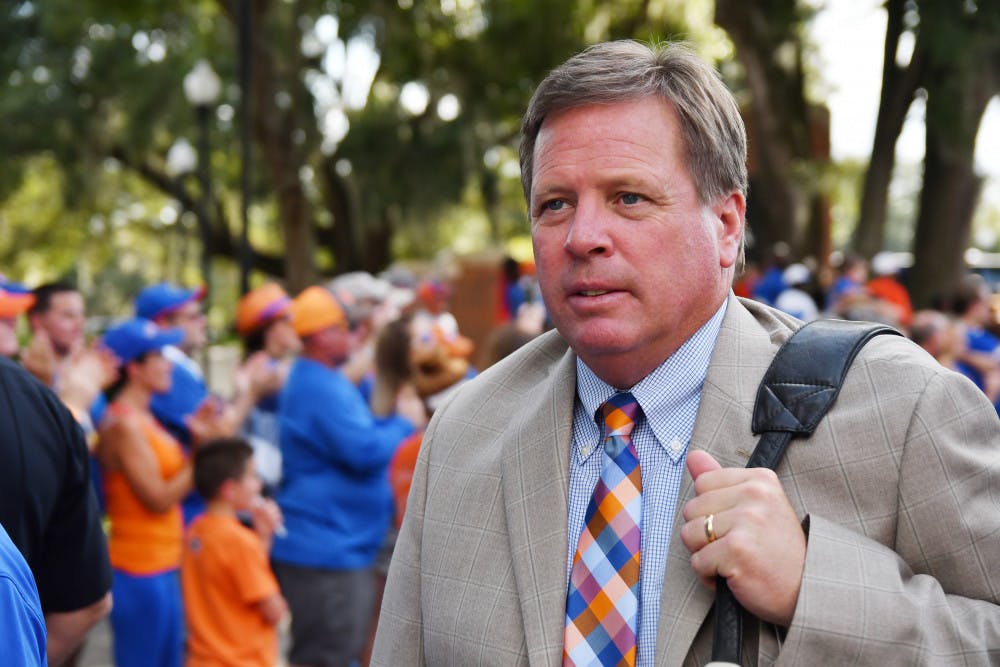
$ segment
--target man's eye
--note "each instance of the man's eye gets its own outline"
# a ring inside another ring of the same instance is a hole
[[[643,199],[640,195],[633,193],[624,193],[621,197],[621,202],[627,205],[631,205],[639,203]]]
[[[543,205],[543,209],[549,211],[559,211],[565,206],[565,202],[563,200],[556,199],[545,202]]]

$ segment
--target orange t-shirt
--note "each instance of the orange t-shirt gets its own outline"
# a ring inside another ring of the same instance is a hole
[[[266,622],[255,605],[280,591],[278,584],[269,566],[267,554],[258,536],[232,516],[207,513],[195,519],[188,528],[181,571],[181,582],[188,633],[188,650],[187,667],[248,666],[274,667],[278,656],[277,629]]]
[[[888,276],[880,276],[869,281],[866,286],[868,293],[877,298],[894,305],[899,309],[899,323],[907,327],[912,319],[913,310],[907,290],[893,278]]]
[[[108,517],[110,521],[109,554],[111,563],[115,568],[133,574],[152,574],[180,567],[183,544],[183,520],[179,502],[164,513],[153,513],[139,500],[123,473],[119,470],[103,472]],[[136,420],[156,459],[162,479],[170,479],[185,466],[185,456],[178,442],[164,430],[150,413],[137,412],[120,403],[112,403],[108,408],[107,413],[115,418]]]
[[[389,465],[389,475],[395,507],[395,525],[397,529],[401,526],[416,463],[422,441],[423,431],[417,431],[405,439],[397,449]]]

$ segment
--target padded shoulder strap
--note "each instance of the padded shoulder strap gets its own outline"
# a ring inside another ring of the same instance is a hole
[[[901,335],[898,331],[888,326],[874,323],[840,320],[816,320],[805,325],[797,331],[782,345],[764,376],[758,389],[751,425],[754,434],[764,434],[746,466],[776,468],[791,437],[809,437],[836,400],[847,372],[861,348],[875,336],[884,334]]]
[[[751,426],[754,433],[762,435],[746,466],[776,469],[791,439],[795,437],[809,437],[836,400],[847,372],[860,349],[876,335],[902,335],[897,330],[882,324],[840,320],[816,320],[801,327],[780,348],[764,376],[758,389]],[[730,591],[724,578],[718,576],[714,614],[713,661],[741,663],[741,655],[743,610]]]

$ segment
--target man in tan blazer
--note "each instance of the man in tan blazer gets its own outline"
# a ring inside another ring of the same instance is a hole
[[[979,390],[902,338],[881,336],[861,350],[835,405],[811,439],[793,442],[777,473],[744,467],[756,442],[749,426],[757,387],[776,350],[801,322],[731,294],[733,273],[742,251],[746,188],[745,133],[733,100],[709,66],[675,44],[651,49],[629,41],[594,46],[553,71],[535,92],[522,126],[522,172],[543,299],[558,330],[542,336],[471,382],[438,410],[425,436],[385,593],[373,665],[557,665],[563,662],[569,573],[593,479],[585,471],[593,445],[592,406],[618,391],[632,392],[643,410],[633,433],[642,469],[642,545],[636,665],[704,665],[711,657],[713,578],[721,574],[746,611],[743,657],[745,664],[987,664],[1000,659],[1000,421]]]

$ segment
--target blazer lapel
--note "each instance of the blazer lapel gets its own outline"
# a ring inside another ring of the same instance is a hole
[[[562,659],[566,590],[566,578],[568,466],[576,385],[575,357],[568,349],[555,364],[548,380],[538,385],[524,401],[526,412],[513,418],[512,441],[507,443],[503,458],[503,488],[514,574],[523,618],[527,651],[531,665],[559,665]]]
[[[726,313],[713,353],[703,389],[690,447],[707,451],[725,467],[744,467],[756,443],[750,424],[757,387],[774,353],[775,345],[768,334],[736,297],[730,295]],[[690,566],[690,556],[679,535],[684,521],[681,510],[685,502],[694,496],[693,481],[686,473],[679,494],[677,511],[671,535],[660,605],[657,654],[657,665],[682,665],[714,601],[714,593],[701,584]]]

